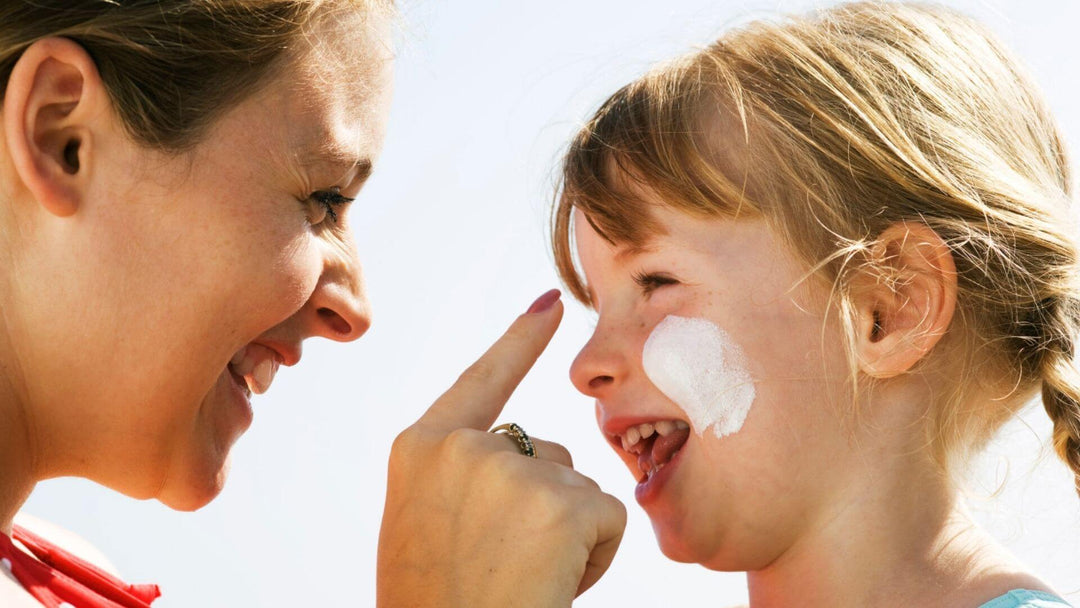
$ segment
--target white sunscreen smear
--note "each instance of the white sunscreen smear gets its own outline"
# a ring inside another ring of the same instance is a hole
[[[755,388],[746,366],[746,358],[741,348],[729,335],[709,320],[669,315],[656,326],[644,345],[642,356],[644,372],[657,388],[686,412],[695,431],[700,436],[711,426],[718,438],[740,431],[755,397]]]

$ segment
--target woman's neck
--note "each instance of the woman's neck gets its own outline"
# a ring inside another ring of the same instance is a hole
[[[14,517],[28,498],[35,485],[30,459],[26,450],[20,447],[27,444],[19,438],[20,432],[7,423],[6,412],[0,412],[0,485],[0,532],[7,535],[11,534]]]
[[[22,398],[15,388],[11,375],[14,368],[12,354],[6,334],[0,326],[0,532],[10,535],[14,517],[28,498],[36,483],[32,435]]]
[[[972,521],[954,488],[946,481],[927,481],[934,476],[926,472],[919,480],[875,472],[852,484],[845,496],[806,529],[810,531],[769,566],[747,574],[751,608],[838,606],[976,606],[1017,586],[1040,586],[1040,582],[1028,573],[999,544]]]

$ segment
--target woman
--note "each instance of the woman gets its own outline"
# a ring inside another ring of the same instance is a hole
[[[82,2],[14,2],[0,7],[0,81],[4,82],[0,147],[0,307],[3,311],[0,346],[0,527],[3,552],[0,601],[5,606],[61,605],[105,606],[127,591],[123,605],[144,605],[153,599],[68,558],[62,536],[16,530],[12,520],[38,480],[59,476],[82,476],[135,498],[154,498],[177,510],[195,510],[213,499],[225,481],[229,448],[251,422],[250,394],[267,390],[279,366],[298,363],[303,340],[317,336],[345,342],[362,336],[371,321],[358,261],[347,228],[348,204],[358,193],[381,148],[390,90],[391,59],[387,34],[391,8],[379,0]],[[440,603],[486,586],[487,594],[522,590],[496,581],[482,563],[461,567],[510,539],[513,512],[493,508],[529,483],[544,497],[527,508],[545,507],[538,532],[517,540],[519,553],[499,555],[498,581],[550,560],[563,576],[541,591],[565,599],[603,572],[622,534],[622,506],[570,469],[566,450],[537,440],[538,461],[519,454],[517,442],[485,432],[512,388],[553,332],[561,312],[556,294],[545,297],[402,440],[397,465],[436,475],[441,451],[452,450],[474,470],[484,470],[490,501],[466,502],[462,468],[446,471],[431,483],[446,485],[438,504],[469,513],[428,533],[422,528],[435,490],[424,477],[399,478],[389,500],[382,542],[396,551],[379,564],[381,603]],[[45,571],[25,550],[37,541],[61,545]],[[446,581],[436,587],[414,584],[417,559],[428,575]],[[560,542],[567,532],[577,533],[574,543]]]

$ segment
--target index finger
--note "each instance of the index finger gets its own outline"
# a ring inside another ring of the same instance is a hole
[[[519,316],[505,333],[471,366],[459,378],[419,419],[418,423],[448,430],[465,427],[487,431],[502,410],[508,399],[550,341],[561,320],[563,310],[559,290],[552,290],[539,297],[524,315]]]

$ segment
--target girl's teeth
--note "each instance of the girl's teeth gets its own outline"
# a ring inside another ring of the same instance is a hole
[[[667,436],[679,429],[685,429],[690,427],[687,422],[675,420],[662,420],[651,423],[645,423],[626,429],[620,437],[622,447],[626,452],[638,453],[641,451],[634,449],[638,444],[656,434],[660,436]]]

